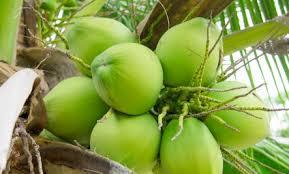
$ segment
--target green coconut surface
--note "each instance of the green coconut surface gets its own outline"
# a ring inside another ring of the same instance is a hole
[[[219,144],[227,148],[234,149],[243,149],[252,146],[265,138],[269,135],[269,123],[268,116],[267,112],[261,111],[247,111],[255,116],[255,117],[249,115],[245,113],[236,111],[228,110],[215,112],[214,115],[222,119],[229,125],[239,130],[241,132],[238,132],[223,125],[214,119],[208,117],[205,121],[206,125],[207,125]],[[264,103],[257,97],[253,94],[238,99],[230,103],[232,105],[242,107],[265,107]],[[225,101],[239,95],[247,93],[251,88],[244,88],[227,92],[209,92],[208,96],[221,101]],[[212,88],[217,89],[228,89],[242,87],[246,87],[246,85],[242,83],[234,81],[226,81],[219,83],[215,84]]]
[[[101,99],[98,95],[94,87],[91,79],[86,77],[72,77],[61,82],[55,87],[45,96],[44,100],[47,112],[48,119],[47,122],[46,129],[58,137],[71,142],[75,140],[81,144],[85,146],[89,145],[90,137],[91,132],[97,121],[100,118],[107,112],[109,108]]]
[[[179,129],[178,120],[172,120],[165,129],[162,137],[160,150],[161,172],[163,174],[222,174],[223,166],[223,160],[220,148],[213,136],[208,129],[205,124],[198,120],[194,118],[188,118],[184,120],[184,128],[182,132],[176,139],[172,140],[173,137],[175,136]]]
[[[95,152],[118,162],[130,168],[139,174],[140,173],[145,174],[150,173],[156,161],[160,142],[161,134],[159,130],[156,122],[152,115],[146,114],[141,115],[132,117],[115,111],[111,112],[108,112],[104,121],[96,124],[91,135],[90,148]]]
[[[204,59],[206,50],[207,32],[207,28],[210,20],[198,17],[185,22],[175,26],[168,30],[161,38],[158,44],[156,49],[156,53],[160,60],[162,64],[164,73],[164,83],[169,86],[187,86],[191,84],[194,75],[200,66]],[[208,85],[215,81],[216,76],[219,62],[222,56],[222,52],[223,48],[222,42],[218,42],[215,48],[210,55],[207,62],[205,66],[204,73],[202,81],[204,86]],[[215,24],[211,23],[209,35],[209,50],[211,50],[217,41],[219,36],[221,32],[220,31]]]
[[[97,92],[106,103],[118,111],[132,115],[136,115],[144,113],[150,110],[156,102],[163,84],[163,74],[161,65],[156,55],[148,48],[139,44],[133,43],[125,43],[113,46],[105,51],[97,57],[96,57],[91,66],[93,79]]]

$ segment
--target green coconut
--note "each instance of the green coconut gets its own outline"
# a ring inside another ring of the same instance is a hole
[[[182,132],[176,139],[172,140],[179,130],[178,120],[172,120],[164,130],[161,142],[160,154],[161,168],[161,173],[164,174],[222,174],[223,166],[223,160],[220,148],[213,136],[208,129],[205,124],[198,120],[194,118],[188,118],[184,120],[184,127]]]
[[[204,60],[206,51],[207,31],[209,20],[202,18],[198,17],[185,22],[173,27],[166,32],[161,38],[158,44],[156,49],[156,53],[160,60],[161,61],[164,73],[164,83],[169,86],[186,86],[190,85],[193,81],[193,77],[203,61]],[[202,80],[204,86],[208,85],[215,81],[216,76],[219,62],[222,56],[222,51],[223,49],[222,42],[218,42],[216,46],[211,53],[205,66],[204,72]],[[215,24],[211,23],[210,27],[209,38],[209,50],[211,50],[217,41],[221,33]]]
[[[72,77],[61,82],[55,87],[45,96],[44,100],[47,112],[48,119],[47,122],[46,129],[56,136],[65,140],[71,142],[75,140],[81,144],[86,146],[89,145],[90,137],[91,132],[98,119],[102,117],[108,110],[109,108],[101,99],[96,92],[91,79],[86,77]]]
[[[132,117],[122,113],[115,111],[111,111],[106,114],[103,122],[97,123],[94,128],[91,135],[90,148],[95,152],[118,162],[130,168],[139,174],[141,173],[144,174],[151,173],[151,171],[154,166],[157,159],[157,154],[158,154],[161,135],[156,122],[152,115],[146,114],[141,115]]]
[[[243,149],[252,146],[265,138],[269,135],[269,123],[268,116],[267,112],[261,111],[247,111],[255,116],[251,116],[245,113],[231,110],[226,110],[214,113],[214,115],[222,119],[229,125],[239,130],[239,132],[223,125],[219,122],[209,116],[205,121],[206,126],[207,125],[219,144],[227,148],[238,150],[239,149]],[[253,94],[237,99],[229,104],[239,107],[265,107],[264,103],[257,97]],[[222,102],[232,98],[236,96],[244,94],[251,90],[250,88],[244,88],[240,89],[227,92],[211,92],[207,95]],[[221,90],[242,87],[246,87],[246,85],[242,83],[234,81],[225,81],[220,83],[215,84],[212,88]]]
[[[86,64],[90,65],[95,57],[101,53],[108,48],[116,44],[130,42],[134,42],[135,38],[132,32],[125,26],[121,23],[113,19],[108,18],[94,17],[84,17],[78,18],[73,20],[73,25],[69,26],[67,30],[66,35],[68,42],[69,47],[72,53],[76,56],[82,59]],[[90,71],[85,69],[79,65],[78,66],[85,75],[91,76]]]
[[[123,44],[119,44],[111,47],[95,58],[91,66],[93,79],[97,92],[106,103],[118,111],[132,115],[138,115],[149,111],[153,106],[158,98],[163,82],[163,74],[161,65],[156,55],[148,48],[139,44],[133,43],[125,43]]]

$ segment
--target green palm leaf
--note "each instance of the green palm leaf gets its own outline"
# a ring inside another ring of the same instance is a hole
[[[0,17],[1,24],[0,27],[0,60],[3,60],[11,64],[14,60],[16,55],[16,43],[18,30],[19,20],[21,15],[22,5],[22,0],[10,0],[8,1],[4,0],[0,0],[0,12],[1,10]]]

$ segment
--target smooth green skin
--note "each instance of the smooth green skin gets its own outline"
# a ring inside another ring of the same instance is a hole
[[[205,120],[205,124],[207,125],[219,144],[227,148],[236,150],[248,148],[248,147],[252,146],[265,138],[269,135],[269,125],[268,114],[263,111],[251,111],[249,112],[260,118],[253,117],[241,112],[233,111],[220,111],[213,114],[217,116],[224,120],[228,124],[236,128],[241,132],[237,132],[231,129],[226,127],[215,120],[209,117]],[[229,104],[238,106],[249,107],[265,107],[261,100],[254,95],[252,94],[245,97],[240,98]],[[251,89],[246,88],[244,89],[240,89],[228,92],[209,92],[208,96],[218,100],[223,101],[227,100],[239,95],[246,93]],[[233,81],[226,81],[219,83],[215,84],[212,88],[219,89],[230,89],[232,88],[246,86],[245,84],[239,82]]]
[[[124,113],[132,115],[138,115],[149,111],[155,103],[159,95],[163,82],[163,74],[161,65],[156,55],[148,48],[139,44],[133,43],[125,43],[116,45],[108,49],[97,57],[96,57],[91,66],[93,79],[97,92],[106,103],[115,109]]]
[[[165,129],[162,137],[160,150],[161,170],[161,174],[222,174],[223,166],[223,160],[219,145],[217,143],[207,127],[200,121],[194,118],[188,118],[184,120],[184,128],[182,132],[174,141],[170,140],[175,136],[179,129],[178,120],[172,120]]]
[[[43,0],[40,7],[45,10],[52,12],[56,10],[58,5],[57,0]]]
[[[195,18],[191,20],[180,24],[168,30],[161,38],[157,46],[156,51],[157,56],[160,58],[164,72],[164,81],[165,85],[172,86],[188,86],[191,82],[195,73],[198,69],[203,61],[205,56],[205,52],[207,37],[207,29],[209,21],[203,18]],[[211,54],[205,67],[203,78],[203,85],[206,86],[210,84],[215,81],[216,76],[218,67],[219,60],[221,59],[222,55],[221,53],[223,49],[222,42],[219,42]],[[209,40],[210,50],[216,42],[220,34],[220,30],[212,22],[210,29]]]
[[[157,158],[161,136],[157,123],[151,114],[145,114],[141,115],[132,117],[128,115],[115,111],[106,113],[108,114],[104,117],[108,117],[103,122],[97,123],[93,130],[91,135],[90,148],[95,152],[118,162],[130,168],[139,174],[140,173],[147,174],[146,171],[151,171],[154,165]]]
[[[130,42],[135,42],[135,38],[131,31],[125,26],[121,23],[113,19],[108,18],[94,17],[85,17],[81,18],[75,19],[73,21],[74,23],[67,30],[66,36],[68,41],[69,48],[74,55],[82,59],[86,64],[90,65],[96,56],[97,56],[105,50],[112,46],[116,44]],[[83,73],[88,76],[91,76],[91,72],[85,69],[78,65],[78,66]]]
[[[61,82],[55,87],[46,95],[44,99],[48,118],[47,122],[46,129],[58,137],[71,142],[71,141],[75,140],[81,144],[85,146],[89,145],[90,137],[91,132],[98,119],[102,117],[108,110],[109,108],[100,98],[95,90],[91,79],[86,77],[72,77]]]

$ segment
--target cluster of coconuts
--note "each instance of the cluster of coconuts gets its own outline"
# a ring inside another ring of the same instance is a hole
[[[61,82],[47,94],[44,99],[48,116],[46,129],[56,136],[68,142],[76,141],[82,145],[89,147],[94,152],[119,162],[137,173],[190,174],[222,174],[223,162],[220,146],[231,149],[242,149],[253,145],[265,138],[269,133],[267,113],[260,111],[252,111],[258,118],[248,116],[246,113],[229,110],[215,112],[204,119],[189,117],[184,119],[182,132],[174,139],[179,129],[179,122],[175,119],[168,119],[166,125],[160,130],[154,114],[149,111],[155,107],[162,93],[163,89],[194,85],[194,76],[204,59],[208,25],[210,30],[210,39],[209,48],[217,44],[210,54],[203,71],[202,86],[208,86],[215,89],[225,90],[231,88],[237,88],[245,85],[241,83],[232,81],[215,83],[218,67],[222,53],[222,42],[218,42],[220,32],[214,24],[209,25],[209,20],[202,18],[196,18],[178,25],[170,29],[163,35],[158,44],[155,52],[136,42],[134,34],[120,22],[107,18],[85,17],[74,20],[73,24],[67,29],[66,35],[71,52],[76,56],[81,58],[85,63],[91,65],[91,72],[77,64],[77,65],[86,76],[72,77]],[[206,95],[221,102],[249,91],[249,87],[225,92],[209,91]],[[234,106],[265,106],[254,94],[233,101]],[[215,120],[215,116],[220,118],[228,124],[238,129],[238,133]],[[174,105],[175,101],[170,101]],[[158,167],[153,170],[154,166]]]

